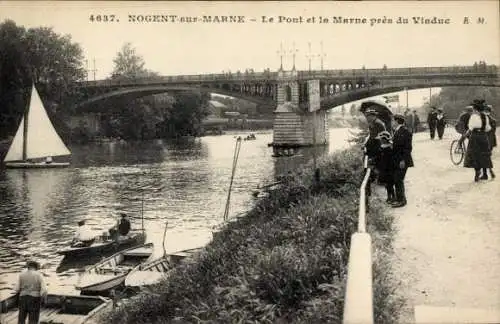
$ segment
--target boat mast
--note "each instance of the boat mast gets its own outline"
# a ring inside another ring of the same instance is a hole
[[[30,99],[28,100],[28,104],[24,112],[24,116],[23,135],[23,146],[22,157],[23,161],[26,161],[27,159],[27,142],[28,128],[28,124],[29,108],[31,99],[31,95],[30,94]]]

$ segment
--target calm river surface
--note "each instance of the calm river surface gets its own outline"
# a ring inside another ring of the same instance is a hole
[[[62,257],[54,252],[66,247],[76,228],[77,221],[84,218],[97,234],[106,230],[114,224],[120,211],[129,213],[133,228],[141,228],[141,204],[148,241],[155,243],[155,254],[161,254],[163,233],[167,221],[168,225],[165,248],[169,252],[205,245],[211,238],[211,229],[222,221],[233,162],[235,138],[233,134],[200,138],[191,143],[173,144],[160,141],[138,142],[124,144],[112,143],[72,147],[72,166],[66,169],[42,170],[0,170],[0,297],[10,294],[18,273],[23,267],[27,258],[34,258],[45,265],[43,271],[46,277],[50,292],[75,293],[74,287],[81,267],[61,267]],[[231,196],[230,217],[248,210],[256,202],[251,193],[260,185],[273,182],[276,176],[285,173],[310,160],[312,155],[310,150],[306,150],[300,156],[275,158],[267,144],[272,141],[272,132],[256,133],[257,140],[243,141],[240,153]],[[347,140],[350,136],[348,129],[330,129],[330,145],[323,152],[331,152],[348,146]]]

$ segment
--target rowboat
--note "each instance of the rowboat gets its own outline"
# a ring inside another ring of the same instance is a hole
[[[126,277],[131,270],[140,264],[144,262],[150,261],[153,251],[153,243],[149,243],[130,248],[117,253],[107,258],[96,264],[86,268],[79,281],[75,289],[81,290],[82,293],[99,293],[108,291],[120,285],[124,282]]]
[[[144,244],[146,236],[143,232],[136,232],[138,233],[131,234],[125,237],[120,237],[116,240],[111,239],[101,236],[97,237],[93,244],[87,247],[72,247],[60,250],[56,252],[60,255],[63,255],[67,258],[72,258],[85,256],[92,255],[103,255],[107,253],[111,253],[119,251],[122,249],[129,248],[137,245]]]
[[[46,301],[41,307],[40,316],[40,323],[67,324],[96,324],[100,313],[112,308],[112,300],[98,296],[79,296],[52,294],[48,294]],[[1,301],[0,302],[1,313],[0,316],[0,323],[5,324],[18,324],[18,299],[17,295],[13,295]]]
[[[125,279],[125,286],[131,288],[136,287],[149,286],[157,283],[164,279],[168,278],[174,268],[181,263],[187,258],[192,256],[202,250],[202,248],[194,248],[176,252],[171,254],[167,254],[150,262],[144,263],[137,266],[129,273]]]

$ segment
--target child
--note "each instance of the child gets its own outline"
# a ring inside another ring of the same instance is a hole
[[[393,176],[394,170],[394,165],[392,153],[392,141],[390,133],[386,131],[383,131],[376,137],[381,141],[379,157],[377,167],[379,171],[379,182],[384,183],[387,191],[387,198],[386,202],[390,204],[395,200],[395,192]]]

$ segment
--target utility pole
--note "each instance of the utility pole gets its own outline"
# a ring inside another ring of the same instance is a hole
[[[283,48],[283,43],[281,43],[280,46],[280,50],[278,51],[277,52],[280,57],[280,70],[283,70],[283,56],[285,53],[284,49]]]
[[[408,91],[408,88],[405,88],[406,98],[406,107],[408,110],[409,106]]]
[[[88,83],[89,80],[89,72],[90,72],[89,68],[89,64],[88,59],[85,60],[86,66],[86,79]]]
[[[326,55],[323,51],[323,44],[322,40],[320,44],[321,48],[321,54],[320,52],[321,63],[321,70],[323,70],[323,59]]]
[[[432,107],[431,98],[432,100],[432,88],[429,88],[429,106]]]
[[[295,62],[296,54],[298,51],[299,50],[295,48],[295,42],[293,42],[293,46],[291,52],[293,60],[293,66],[292,70],[295,70]]]
[[[309,41],[308,46],[309,50],[309,54],[306,57],[308,58],[309,68],[309,72],[311,72],[311,63],[312,55],[311,48],[311,44]]]
[[[94,81],[96,81],[96,70],[97,72],[96,67],[96,61],[94,57],[93,62],[94,69],[92,70],[93,72]]]

